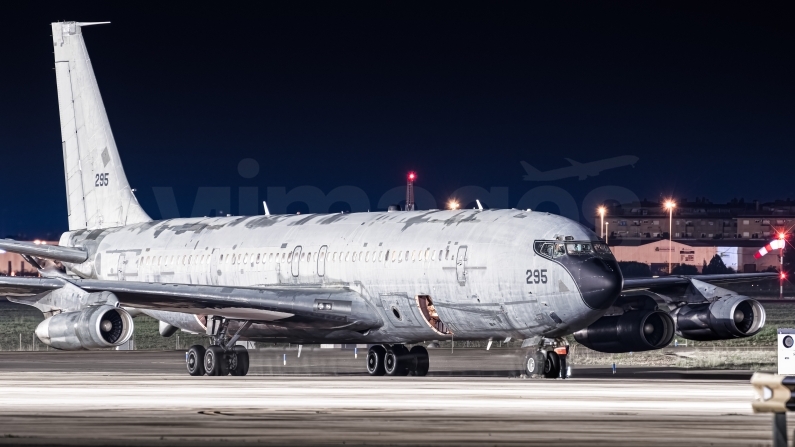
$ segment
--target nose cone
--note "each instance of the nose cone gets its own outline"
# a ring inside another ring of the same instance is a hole
[[[569,256],[566,265],[578,286],[584,302],[589,307],[593,309],[605,309],[611,306],[620,295],[623,285],[623,278],[617,262],[612,259],[606,259],[595,256]]]

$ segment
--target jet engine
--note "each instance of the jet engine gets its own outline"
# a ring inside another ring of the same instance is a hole
[[[586,347],[600,352],[617,353],[659,349],[669,344],[673,338],[675,327],[673,319],[665,312],[657,310],[634,310],[619,315],[602,317],[586,328],[574,333],[574,339]]]
[[[129,313],[124,309],[108,305],[90,306],[82,311],[68,312],[57,314],[41,322],[34,333],[44,343],[57,349],[66,350],[86,350],[108,348],[118,346],[128,341],[133,333],[133,320]]]
[[[759,332],[764,325],[766,314],[761,304],[755,300],[744,296],[726,296],[711,303],[697,304],[691,304],[678,308],[674,313],[677,326],[677,333],[687,339],[703,341],[739,338],[751,336]]]

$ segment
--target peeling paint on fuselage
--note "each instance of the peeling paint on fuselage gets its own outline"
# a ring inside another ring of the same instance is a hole
[[[558,215],[512,210],[459,210],[455,211],[426,211],[173,219],[91,232],[84,230],[63,234],[61,245],[87,247],[91,257],[81,266],[70,266],[72,272],[97,279],[254,287],[267,286],[313,285],[323,287],[348,287],[360,293],[380,314],[385,326],[365,334],[313,331],[311,327],[280,326],[278,321],[253,325],[244,335],[244,339],[316,342],[334,340],[366,342],[411,342],[446,338],[433,331],[424,321],[415,299],[416,295],[430,295],[441,319],[457,339],[526,338],[538,335],[557,336],[571,333],[593,322],[604,313],[587,308],[572,277],[563,266],[535,254],[532,241],[570,236],[577,240],[596,240],[595,234],[581,225]],[[196,318],[159,312],[156,317],[190,331],[202,330]],[[527,270],[545,269],[548,280],[543,284],[529,284]],[[291,256],[298,245],[302,250],[297,262]]]

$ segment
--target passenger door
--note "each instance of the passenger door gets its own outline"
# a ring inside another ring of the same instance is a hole
[[[317,266],[317,270],[318,276],[323,277],[325,274],[325,267],[327,251],[328,247],[325,245],[320,248],[318,253]]]
[[[457,279],[460,285],[465,285],[466,281],[466,260],[467,246],[460,246],[457,253],[456,260],[456,273]]]
[[[300,259],[302,250],[302,246],[296,246],[292,254],[291,267],[291,272],[293,277],[298,277],[299,275]]]

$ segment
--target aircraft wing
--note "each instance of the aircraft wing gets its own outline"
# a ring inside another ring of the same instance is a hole
[[[694,280],[716,285],[719,285],[767,280],[778,278],[778,273],[741,273],[737,274],[698,275],[688,276],[669,276],[653,278],[625,278],[622,293],[644,290],[662,293],[675,291],[681,289],[683,292]]]
[[[134,282],[63,278],[0,277],[0,296],[23,296],[34,297],[49,291],[55,291],[71,284],[87,292],[112,292],[122,305],[136,308],[162,310],[195,314],[224,316],[229,318],[262,321],[282,320],[327,323],[322,325],[359,331],[380,327],[383,323],[376,310],[358,293],[346,287],[329,288],[296,286],[278,287],[246,287]]]

